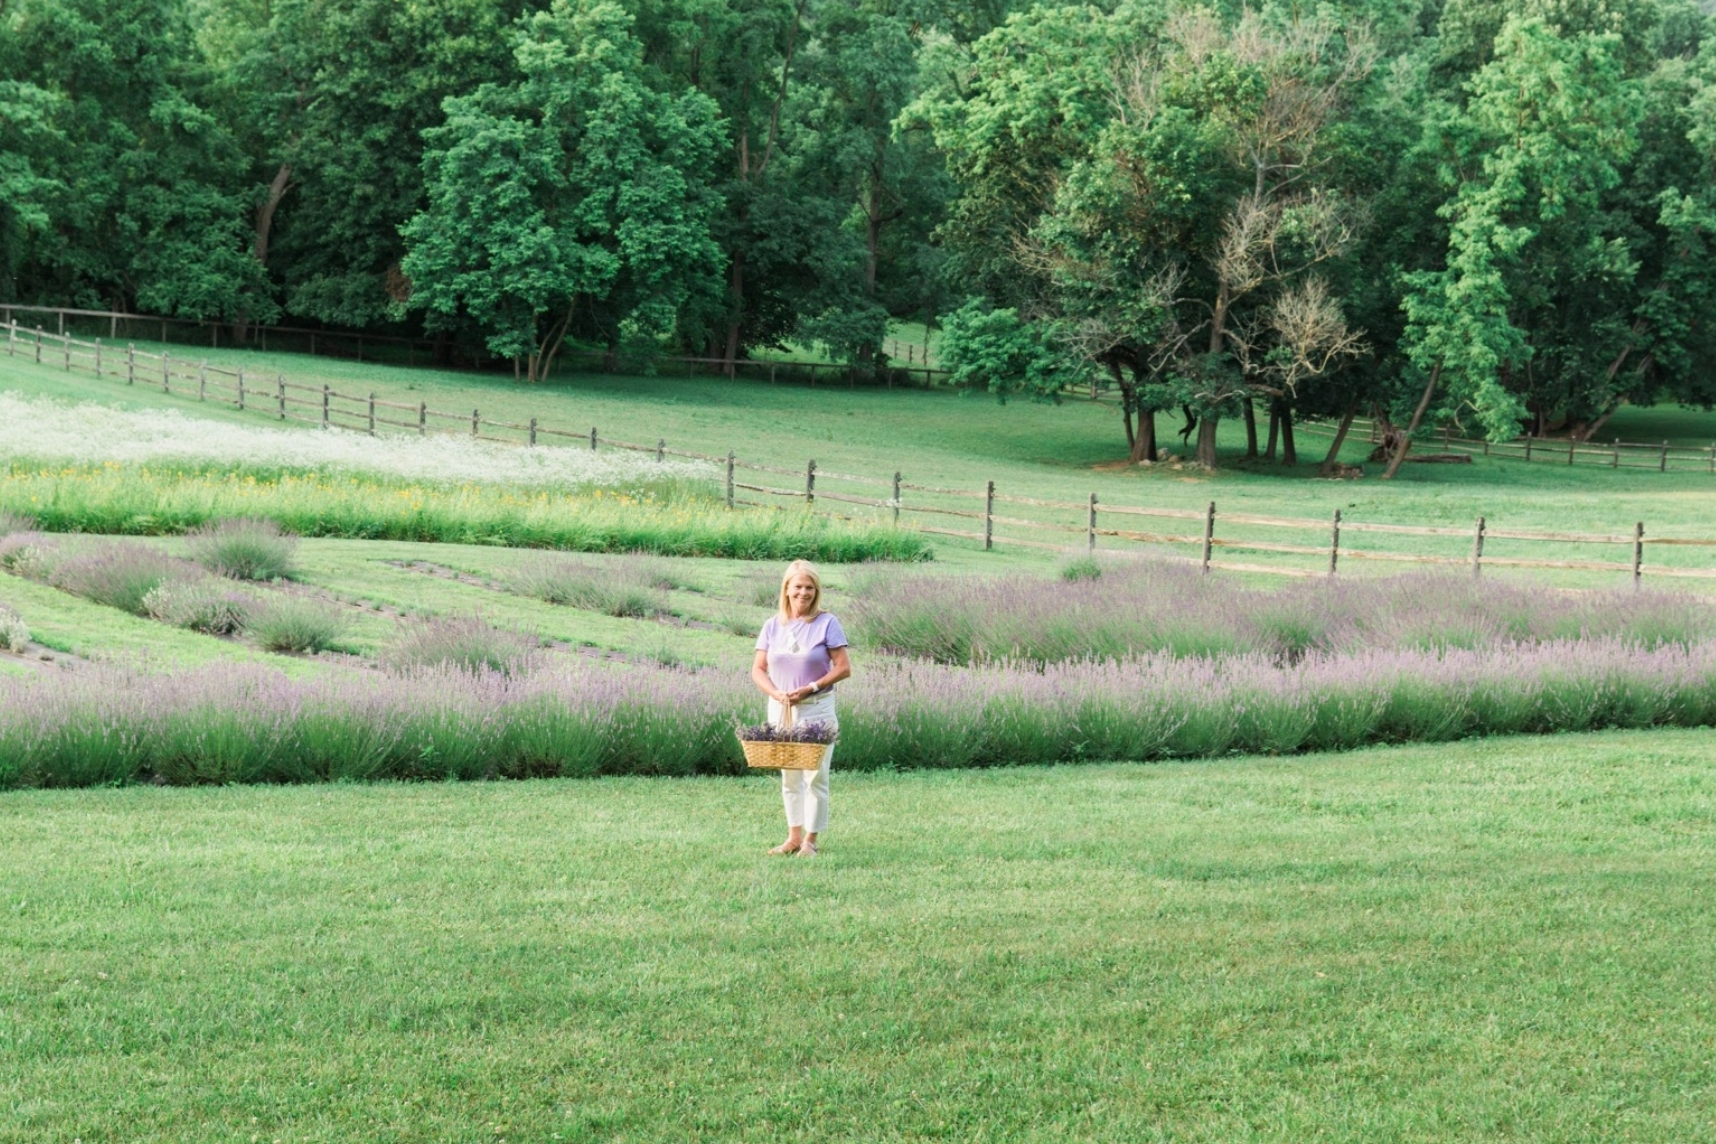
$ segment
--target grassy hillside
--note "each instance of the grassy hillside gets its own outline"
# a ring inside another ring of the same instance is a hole
[[[284,373],[293,380],[455,411],[480,409],[486,416],[521,421],[536,415],[544,424],[647,443],[664,437],[671,447],[721,454],[732,448],[743,458],[797,468],[813,457],[822,469],[887,478],[898,468],[910,482],[976,489],[992,478],[1001,493],[1081,500],[1092,492],[1117,502],[1199,510],[1210,499],[1233,512],[1272,512],[1322,518],[1339,507],[1352,518],[1466,525],[1482,513],[1498,526],[1613,530],[1644,518],[1661,530],[1701,525],[1716,482],[1703,473],[1620,472],[1480,458],[1471,466],[1407,466],[1395,481],[1345,481],[1316,480],[1315,469],[1327,439],[1302,433],[1302,463],[1294,469],[1242,463],[1243,427],[1236,419],[1222,423],[1228,466],[1214,476],[1168,466],[1126,467],[1120,419],[1113,407],[1083,401],[999,404],[986,396],[946,391],[881,391],[680,377],[650,378],[568,374],[545,386],[520,385],[501,375],[384,366],[327,358],[222,350],[209,356],[265,375]],[[197,410],[199,416],[263,418],[0,357],[0,389],[73,398]],[[1704,414],[1652,410],[1654,437],[1668,418],[1685,418],[1699,427],[1688,439],[1705,444]],[[1359,463],[1369,446],[1355,441],[1342,456]],[[1163,440],[1178,444],[1164,417]]]
[[[1709,838],[1716,806],[1716,755],[1709,732],[1586,736],[1370,751],[1335,758],[837,777],[829,845],[818,860],[765,859],[778,831],[779,802],[769,779],[13,793],[0,800],[0,909],[1,1141],[554,1141],[922,1140],[1055,1141],[1697,1140],[1712,1135],[1711,978],[1716,972]]]

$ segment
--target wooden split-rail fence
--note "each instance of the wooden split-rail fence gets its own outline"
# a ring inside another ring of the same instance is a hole
[[[821,469],[813,459],[800,469],[668,447],[666,441],[634,442],[551,426],[535,416],[522,422],[449,411],[336,390],[164,353],[154,354],[11,324],[4,326],[6,353],[69,371],[79,370],[199,401],[215,401],[274,419],[363,432],[447,433],[522,446],[609,448],[709,463],[723,471],[728,508],[797,506],[825,516],[890,521],[926,534],[968,540],[984,548],[1019,547],[1073,553],[1114,546],[1194,562],[1203,569],[1300,576],[1338,575],[1349,562],[1459,567],[1479,576],[1485,568],[1552,569],[1626,574],[1636,586],[1644,576],[1716,580],[1716,567],[1687,562],[1716,546],[1716,537],[1651,534],[1642,521],[1609,533],[1498,528],[1479,516],[1472,525],[1416,525],[1345,519],[1337,509],[1328,520],[1220,512],[1213,501],[1200,511],[1102,502],[1094,492],[1080,502],[1003,493],[989,480],[981,489],[960,489],[907,481],[900,470],[881,478]],[[1389,538],[1416,551],[1389,550],[1365,543],[1368,537]],[[1514,545],[1551,547],[1545,558],[1519,554]],[[1586,555],[1592,547],[1618,551],[1619,560]]]
[[[1558,465],[1716,474],[1716,441],[1707,446],[1676,445],[1666,440],[1654,443],[1526,437],[1500,442],[1456,436],[1446,425],[1438,430],[1427,430],[1414,435],[1412,450],[1418,453],[1434,451]],[[1356,419],[1350,433],[1366,435],[1373,445],[1381,442],[1381,428],[1368,420]],[[1328,435],[1334,432],[1329,426],[1302,425],[1295,428]]]
[[[28,335],[34,333],[17,320],[20,314],[44,315],[57,326],[47,336],[57,338],[76,333],[71,326],[107,330],[107,343],[120,342],[122,330],[134,337],[139,329],[166,345],[170,334],[179,339],[198,337],[214,350],[222,346],[222,330],[232,330],[230,323],[113,311],[0,303],[0,327],[15,324]],[[413,367],[421,354],[426,361],[447,348],[431,340],[406,336],[252,323],[246,327],[246,336],[266,352],[271,335],[277,348],[360,360],[381,356]],[[814,387],[820,382],[853,385],[867,371],[851,364],[782,358],[733,358],[697,356],[650,356],[647,367],[659,371],[683,370],[688,376],[766,377],[771,383],[804,380]],[[926,349],[889,339],[890,355],[899,350],[878,380],[892,388],[896,381],[931,386],[952,376],[950,371],[932,366]],[[572,368],[609,373],[638,371],[642,364],[615,352],[566,347],[557,355]],[[228,333],[231,348],[244,348]]]

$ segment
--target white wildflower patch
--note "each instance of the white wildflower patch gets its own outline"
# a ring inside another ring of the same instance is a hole
[[[533,448],[445,435],[383,435],[376,437],[343,429],[278,429],[211,421],[168,410],[124,410],[93,403],[72,405],[0,392],[0,461],[26,460],[75,464],[184,462],[358,472],[429,481],[498,483],[536,486],[613,487],[660,479],[713,480],[717,474],[713,464],[670,459],[658,463],[653,456],[628,451],[540,445]]]

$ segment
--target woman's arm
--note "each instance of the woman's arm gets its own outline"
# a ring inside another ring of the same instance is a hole
[[[766,650],[756,650],[751,677],[754,683],[765,695],[784,705],[795,701],[788,694],[777,689],[768,675],[768,654]]]

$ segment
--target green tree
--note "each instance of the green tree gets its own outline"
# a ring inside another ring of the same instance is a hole
[[[649,85],[631,19],[616,3],[559,1],[527,22],[516,50],[519,79],[447,101],[447,123],[426,133],[425,171],[430,205],[403,230],[409,251],[402,267],[414,286],[410,305],[423,309],[432,328],[468,316],[484,331],[491,352],[523,362],[530,381],[545,377],[564,338],[576,328],[610,343],[670,336],[686,298],[719,267],[719,253],[708,228],[714,203],[707,171],[720,141],[713,104],[697,92],[669,95]]]
[[[202,64],[186,3],[174,0],[22,0],[0,14],[0,55],[9,65],[6,123],[19,148],[7,161],[12,241],[6,256],[16,296],[32,300],[145,309],[197,318],[275,312],[268,283],[247,253],[242,215],[244,158],[231,132],[210,109],[208,69]],[[43,209],[51,215],[51,225],[39,225]]]

